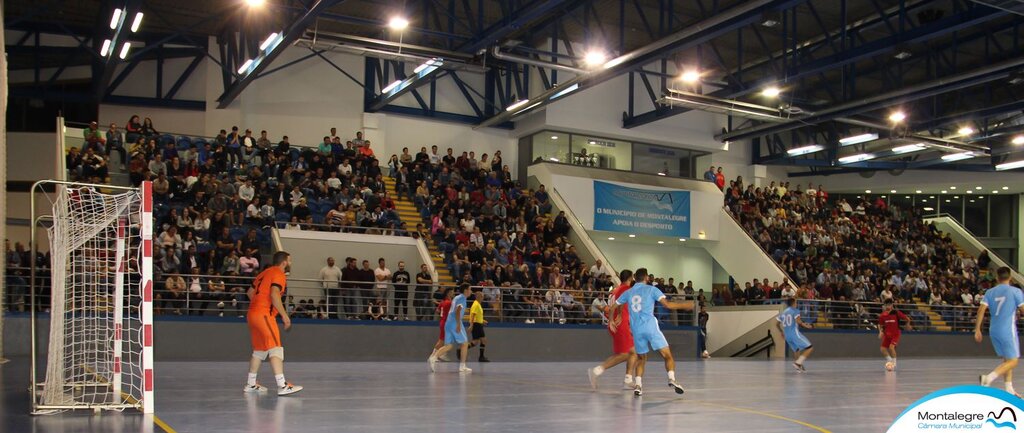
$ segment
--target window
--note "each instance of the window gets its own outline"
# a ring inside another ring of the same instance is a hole
[[[1014,197],[1007,195],[993,195],[989,197],[990,201],[989,218],[989,237],[1013,237],[1014,222],[1016,221],[1016,215],[1014,201]]]
[[[988,232],[987,228],[988,222],[988,200],[986,196],[982,195],[965,195],[964,223],[965,227],[977,237],[988,237]]]
[[[572,154],[570,163],[576,165],[583,165],[593,167],[621,170],[628,170],[632,169],[631,143],[621,141],[576,134],[572,134],[571,145]]]
[[[544,161],[568,163],[569,153],[569,134],[565,134],[548,131],[544,131],[533,136],[533,154],[530,160],[532,162],[540,159]]]

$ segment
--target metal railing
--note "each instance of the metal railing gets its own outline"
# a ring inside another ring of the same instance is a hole
[[[801,312],[801,319],[817,328],[828,327],[835,329],[858,330],[878,330],[878,316],[883,310],[882,303],[862,301],[810,300],[797,300],[797,307]],[[973,332],[978,307],[974,305],[964,305],[900,303],[894,305],[895,309],[902,312],[911,319],[910,324],[914,331],[948,332]],[[764,304],[784,304],[783,299],[764,300]]]
[[[385,228],[373,226],[360,226],[344,225],[291,222],[279,221],[275,223],[277,229],[288,230],[317,231],[362,234],[390,235],[394,236],[413,237],[422,236],[422,234],[414,230],[394,228]]]

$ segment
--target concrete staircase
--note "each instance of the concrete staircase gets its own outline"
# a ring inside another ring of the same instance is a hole
[[[929,318],[931,330],[936,331],[942,331],[947,332],[952,330],[952,327],[947,324],[940,314],[932,310],[931,306],[924,302],[919,301],[915,303],[918,310],[924,312]]]
[[[395,202],[396,210],[401,220],[405,225],[408,230],[415,230],[417,224],[428,225],[420,216],[420,214],[413,202],[409,200],[407,196],[402,196],[397,193],[395,179],[385,176],[383,178],[387,191]],[[444,261],[443,256],[432,238],[429,236],[424,237],[424,241],[430,252],[431,259],[438,276],[437,284],[451,286],[455,286],[455,280]]]

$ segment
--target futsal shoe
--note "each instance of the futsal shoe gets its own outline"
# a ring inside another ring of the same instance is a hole
[[[587,371],[590,383],[593,390],[597,390],[598,388],[598,384],[597,380],[598,376],[595,372],[593,368],[589,368]]]
[[[642,388],[640,385],[636,385],[633,389],[634,396],[639,397],[643,395]]]
[[[243,389],[243,393],[263,393],[267,392],[268,388],[258,384],[253,385],[246,385]]]
[[[428,358],[428,363],[431,373],[434,373],[437,360],[438,359],[432,356]]]
[[[293,394],[299,392],[304,388],[302,386],[294,385],[290,383],[286,383],[286,385],[278,388],[278,393],[277,391],[278,396],[285,396]]]
[[[463,366],[458,369],[459,373],[471,373],[472,371],[472,369]]]
[[[631,381],[624,380],[622,389],[625,390],[633,390],[635,387],[635,382]]]
[[[986,386],[984,387],[990,386],[990,382],[988,379],[987,375],[983,374],[981,374],[979,380],[979,384],[982,386]]]
[[[803,365],[795,362],[792,364],[797,371],[802,373],[805,372],[806,372],[806,370]]]
[[[481,356],[480,358],[479,356],[478,362],[483,363],[487,363],[491,362],[489,359],[483,356]]]
[[[682,394],[685,392],[682,386],[675,381],[673,380],[668,383],[669,386],[673,388],[677,394]]]

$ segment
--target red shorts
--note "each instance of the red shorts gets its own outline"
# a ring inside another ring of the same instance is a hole
[[[445,339],[445,321],[441,321],[440,324],[440,330],[439,339],[442,341],[446,340]]]
[[[620,327],[620,328],[617,332],[613,333],[609,330],[613,340],[613,353],[618,354],[628,353],[634,349],[634,341],[628,326]]]
[[[892,335],[888,334],[884,334],[882,341],[881,347],[886,348],[898,345],[899,341],[901,335],[899,334]]]

